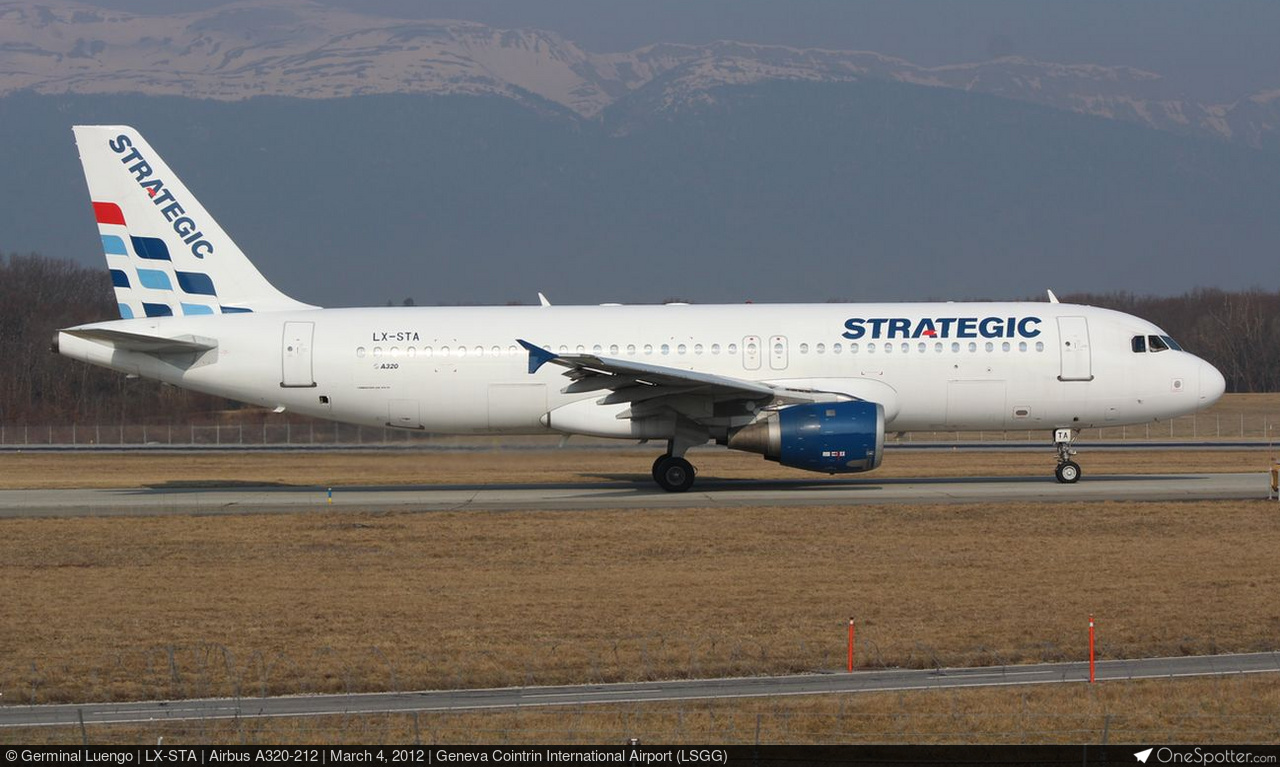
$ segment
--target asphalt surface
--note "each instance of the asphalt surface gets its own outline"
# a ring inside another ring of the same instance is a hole
[[[731,678],[635,683],[466,690],[165,701],[0,707],[0,728],[92,724],[110,724],[209,719],[451,711],[527,707],[562,706],[873,692],[1063,683],[1086,683],[1090,676],[1087,662],[1011,666],[914,670],[893,669],[770,677]],[[1098,682],[1280,672],[1280,653],[1264,653],[1100,661],[1095,668]]]
[[[1110,475],[1083,479],[1074,485],[1059,484],[1051,477],[894,479],[738,480],[706,480],[685,493],[665,493],[649,482],[625,480],[590,483],[485,485],[452,485],[334,488],[331,500],[326,488],[309,486],[254,486],[192,487],[183,485],[125,489],[0,490],[0,518],[155,515],[176,513],[233,514],[319,510],[376,510],[455,511],[569,510],[883,504],[1037,502],[1063,502],[1118,500],[1175,501],[1265,499],[1270,487],[1266,473],[1233,474]]]

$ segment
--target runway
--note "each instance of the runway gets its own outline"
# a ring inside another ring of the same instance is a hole
[[[237,514],[331,510],[488,511],[548,510],[653,509],[762,506],[1105,501],[1109,500],[1182,501],[1266,499],[1270,481],[1265,473],[1226,474],[1114,475],[1086,477],[1074,485],[1059,484],[1050,477],[897,479],[711,480],[697,483],[688,493],[663,493],[650,482],[617,481],[553,484],[376,486],[334,488],[330,499],[328,488],[290,485],[193,487],[184,485],[123,489],[0,490],[0,518],[151,515],[170,514]]]
[[[551,706],[569,706],[871,692],[1087,682],[1090,675],[1087,662],[916,670],[887,669],[824,674],[589,685],[441,691],[186,700],[176,701],[0,707],[0,727],[26,727],[131,723],[211,719],[428,712]],[[1280,672],[1280,653],[1255,653],[1226,655],[1103,661],[1096,664],[1098,682]]]

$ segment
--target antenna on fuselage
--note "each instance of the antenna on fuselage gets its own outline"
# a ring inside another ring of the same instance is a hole
[[[1051,304],[1056,304],[1061,303],[1057,297],[1051,289],[1047,290],[1048,299]]]
[[[538,292],[538,298],[541,306],[546,307],[551,306],[551,303],[542,292]]]

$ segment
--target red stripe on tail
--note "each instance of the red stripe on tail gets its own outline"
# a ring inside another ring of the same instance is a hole
[[[122,212],[120,208],[117,204],[108,202],[93,202],[93,206],[97,222],[101,224],[108,224],[125,225],[125,220]]]

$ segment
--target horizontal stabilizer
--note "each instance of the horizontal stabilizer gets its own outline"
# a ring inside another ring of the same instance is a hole
[[[187,335],[171,338],[103,328],[73,328],[60,332],[87,340],[107,344],[118,349],[154,354],[198,353],[214,349],[219,345],[215,339],[191,335]]]

